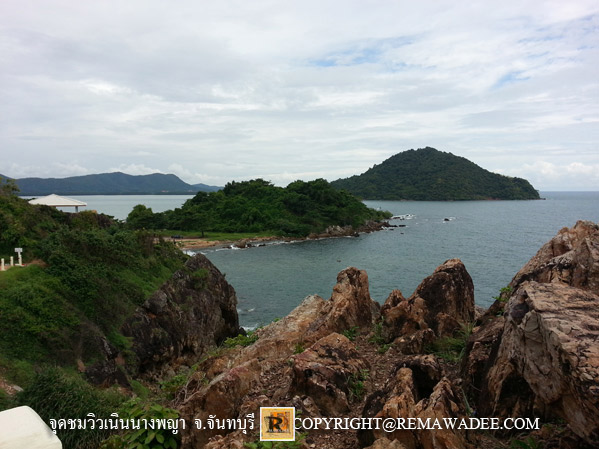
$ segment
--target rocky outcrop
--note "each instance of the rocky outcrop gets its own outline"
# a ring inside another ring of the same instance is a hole
[[[137,358],[139,372],[143,373],[159,368],[168,362],[185,363],[196,361],[203,353],[221,343],[225,338],[238,335],[241,331],[236,310],[237,302],[235,291],[220,272],[205,256],[198,254],[187,261],[183,269],[178,271],[131,316],[122,327],[123,335],[132,339],[131,349]]]
[[[370,299],[367,273],[352,267],[340,272],[330,300],[308,296],[290,315],[257,331],[259,339],[249,347],[232,349],[203,361],[194,376],[177,397],[178,410],[187,422],[204,421],[214,414],[217,419],[235,419],[258,411],[261,406],[295,406],[303,417],[406,418],[431,419],[481,417],[521,417],[562,418],[571,430],[566,438],[575,445],[592,447],[598,444],[599,402],[599,295],[595,291],[597,267],[597,226],[580,222],[574,230],[561,230],[556,244],[543,247],[535,259],[525,266],[496,304],[483,315],[468,343],[462,365],[423,352],[444,341],[455,341],[461,324],[475,320],[472,280],[458,259],[447,260],[406,299],[398,290],[393,291],[381,309]],[[305,446],[329,449],[353,448],[460,449],[485,446],[484,436],[461,429],[434,428],[430,429],[397,429],[389,433],[376,428],[336,433],[310,431]],[[182,448],[239,448],[257,438],[255,433],[214,429],[196,430],[191,426],[183,433]],[[364,400],[357,394],[356,385],[367,395]]]
[[[530,281],[522,284],[512,297],[506,308],[506,316],[501,343],[495,362],[488,372],[487,380],[492,416],[541,416],[546,418],[557,417],[564,419],[575,433],[594,443],[599,443],[599,296],[577,288],[559,284],[541,284]],[[519,384],[520,388],[513,387]]]
[[[561,283],[593,292],[599,294],[599,225],[589,221],[578,221],[574,227],[561,229],[558,234],[542,247],[537,253],[516,275],[509,285],[515,290],[523,281],[530,280],[542,283]]]
[[[244,409],[251,409],[250,404],[256,405],[257,398],[261,398],[257,410],[262,406],[302,403],[301,399],[293,397],[307,392],[314,393],[323,387],[331,400],[312,401],[316,413],[326,412],[343,409],[348,400],[348,381],[335,376],[333,367],[342,368],[348,375],[369,366],[355,357],[355,351],[340,333],[355,327],[369,328],[378,311],[377,304],[370,298],[367,273],[352,267],[339,273],[331,298],[327,301],[315,295],[307,298],[285,318],[257,331],[260,339],[250,346],[231,351],[226,354],[206,360],[198,369],[197,377],[188,388],[192,390],[180,407],[181,416],[191,422],[195,419],[205,420],[211,414],[220,419],[236,419]],[[227,431],[206,429],[200,432],[188,431],[183,434],[183,447],[204,447],[210,439],[223,435]],[[234,445],[242,435],[233,435],[226,440],[218,440],[224,445]],[[299,362],[298,369],[293,372],[294,358]],[[308,379],[310,367],[314,369],[313,379]],[[263,396],[263,391],[269,392],[268,397]],[[307,353],[294,356],[299,351]]]
[[[562,418],[571,430],[589,444],[599,444],[599,277],[599,226],[589,222],[579,222],[571,229],[563,229],[528,262],[510,283],[511,293],[502,296],[470,339],[462,371],[465,383],[481,416],[534,416],[546,419]]]
[[[374,318],[378,315],[379,305],[370,298],[368,277],[365,271],[350,267],[340,272],[337,277],[337,283],[333,289],[331,298],[322,317],[316,320],[310,327],[309,333],[326,334],[333,332],[341,332],[356,326],[369,326]]]
[[[362,384],[364,375],[370,368],[368,362],[362,360],[354,345],[344,336],[337,333],[332,333],[319,340],[311,347],[293,358],[293,379],[291,389],[292,393],[311,397],[318,407],[321,414],[325,416],[341,416],[350,411],[350,403],[359,396],[356,391]]]
[[[450,336],[459,329],[461,325],[473,321],[474,317],[474,293],[473,282],[464,265],[459,259],[452,259],[445,262],[435,270],[433,274],[425,279],[408,299],[404,298],[400,291],[394,290],[387,299],[381,310],[383,321],[383,335],[387,342],[400,338],[397,343],[405,347],[410,352],[420,352],[433,336]],[[434,333],[426,332],[429,328]]]
[[[350,225],[344,226],[340,226],[336,225],[327,227],[323,232],[310,234],[307,239],[316,239],[342,237],[356,237],[363,233],[369,233],[379,231],[385,228],[393,228],[397,226],[392,225],[385,221],[379,221],[369,220],[357,228]]]
[[[195,363],[204,353],[220,344],[226,338],[238,335],[243,330],[239,327],[236,307],[237,301],[235,292],[220,272],[205,256],[198,254],[188,260],[182,269],[174,273],[171,278],[125,321],[121,329],[122,335],[129,339],[131,344],[126,357],[108,343],[104,344],[106,361],[88,368],[86,375],[95,383],[111,384],[115,382],[128,384],[122,369],[125,365],[131,374],[143,375],[158,374],[162,369]]]
[[[384,419],[412,418],[431,419],[456,418],[466,416],[466,411],[461,404],[463,403],[459,390],[445,375],[444,369],[436,357],[430,355],[405,357],[398,361],[396,370],[383,389],[374,393],[367,399],[363,417],[374,417]],[[381,429],[365,430],[359,432],[358,437],[362,446],[370,445],[378,439],[398,440],[408,449],[454,449],[466,447],[466,437],[464,432],[444,429],[398,429],[392,432],[386,432]]]

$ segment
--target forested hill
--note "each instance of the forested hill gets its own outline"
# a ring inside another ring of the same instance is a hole
[[[371,209],[348,193],[334,189],[326,180],[322,179],[308,182],[296,181],[284,188],[275,186],[262,178],[249,181],[228,183],[221,191],[208,193],[200,192],[178,209],[156,213],[142,205],[137,205],[127,218],[127,226],[137,229],[167,229],[187,231],[248,232],[266,232],[270,235],[293,236],[306,236],[312,233],[320,233],[330,226],[350,226],[358,228],[371,220],[381,220],[391,217],[390,213]]]
[[[539,194],[527,180],[496,174],[482,168],[465,158],[428,147],[420,149],[402,152],[393,156],[362,174],[331,182],[334,187],[346,190],[362,199],[395,200],[442,200],[480,200],[493,199],[508,200],[539,199]]]
[[[119,172],[110,173],[96,174],[63,178],[27,178],[15,179],[22,195],[47,195],[52,193],[66,195],[88,195],[103,194],[107,195],[118,194],[188,194],[200,191],[215,191],[220,188],[202,184],[190,185],[174,175],[157,173],[146,175],[131,175]]]

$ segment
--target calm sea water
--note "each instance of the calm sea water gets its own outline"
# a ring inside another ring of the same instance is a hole
[[[391,221],[407,226],[355,237],[270,245],[263,247],[238,250],[227,249],[202,251],[226,276],[237,292],[241,325],[250,327],[269,322],[290,312],[307,295],[318,294],[325,298],[330,297],[338,272],[351,265],[368,271],[372,298],[382,304],[392,289],[399,289],[408,297],[421,281],[448,258],[461,258],[473,279],[477,305],[488,306],[501,287],[507,285],[518,270],[537,252],[539,248],[564,226],[572,226],[581,218],[599,223],[599,192],[542,192],[545,201],[410,202],[368,201],[367,206],[388,210],[395,215],[412,214],[412,219]],[[124,219],[135,204],[144,204],[156,211],[179,208],[189,196],[96,196],[74,197],[88,203],[88,208]]]
[[[87,203],[87,206],[80,209],[81,211],[88,210],[93,210],[110,215],[118,219],[124,220],[134,207],[139,204],[152,208],[153,212],[160,212],[181,207],[186,200],[192,198],[194,195],[90,195],[86,196],[67,196]],[[74,208],[60,208],[68,212],[72,212]]]

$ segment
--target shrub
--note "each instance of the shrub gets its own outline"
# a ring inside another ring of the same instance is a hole
[[[18,394],[17,401],[19,405],[27,405],[32,408],[49,424],[51,419],[86,419],[89,413],[93,413],[96,418],[107,418],[116,411],[123,399],[120,395],[113,391],[102,391],[94,388],[77,375],[70,375],[56,367],[46,367],[36,374],[31,384]],[[109,436],[109,430],[86,428],[88,429],[64,430],[58,430],[57,434],[62,442],[65,449],[96,449],[102,440]]]
[[[102,449],[177,449],[180,436],[169,429],[160,428],[158,429],[146,428],[142,425],[140,429],[128,432],[118,435],[114,435],[104,442],[100,447]],[[177,420],[179,415],[177,411],[158,404],[145,403],[138,399],[132,399],[124,404],[119,413],[119,417],[126,420]]]

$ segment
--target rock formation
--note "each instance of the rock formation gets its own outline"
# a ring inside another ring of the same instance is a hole
[[[534,417],[550,420],[558,417],[568,424],[567,435],[546,447],[596,447],[599,442],[599,344],[599,268],[599,226],[581,221],[573,229],[563,230],[518,273],[499,301],[477,320],[477,326],[469,340],[461,364],[430,352],[438,342],[459,340],[461,326],[475,319],[472,282],[463,264],[457,258],[444,262],[407,299],[395,289],[381,308],[369,297],[367,273],[352,267],[340,272],[330,300],[310,295],[287,317],[257,331],[258,340],[249,346],[225,350],[204,360],[174,401],[183,418],[190,424],[197,420],[241,418],[263,406],[294,406],[303,417],[404,418]],[[469,449],[473,447],[493,447],[493,441],[483,434],[459,429],[410,430],[400,429],[390,432],[372,428],[355,431],[309,431],[305,447],[328,449],[362,448],[379,449]],[[256,432],[213,428],[198,431],[189,425],[182,438],[182,448],[238,448],[257,439]],[[495,434],[498,438],[515,436],[504,432]]]
[[[190,365],[199,359],[201,355],[220,344],[225,339],[243,332],[238,323],[236,293],[220,272],[205,256],[198,254],[188,260],[183,269],[174,273],[172,277],[126,320],[120,332],[131,340],[131,346],[127,359],[127,369],[133,374],[147,374],[183,364]],[[88,369],[86,375],[96,383],[127,383],[124,373],[118,366],[126,364],[123,355],[105,341],[105,361]]]
[[[198,368],[199,378],[190,388],[198,387],[181,406],[181,415],[188,420],[200,419],[204,421],[212,414],[221,419],[237,418],[243,410],[249,409],[256,413],[260,406],[272,406],[286,403],[291,404],[301,402],[296,396],[301,393],[313,393],[326,391],[328,398],[312,402],[316,413],[329,413],[347,408],[348,400],[347,380],[343,380],[334,374],[335,368],[342,368],[349,375],[367,367],[365,363],[354,359],[356,355],[348,345],[345,337],[336,334],[357,326],[369,329],[373,318],[378,311],[377,304],[370,298],[367,273],[355,268],[349,268],[339,273],[331,298],[327,301],[317,296],[308,297],[286,317],[258,331],[259,340],[250,346],[207,360]],[[202,447],[211,438],[225,432],[215,429],[199,432],[188,432],[183,435],[184,447]],[[314,379],[308,379],[309,369],[314,369]],[[236,433],[231,439],[246,437]],[[268,398],[258,392],[269,391]],[[294,371],[291,367],[297,361],[298,367]],[[295,352],[306,352],[295,356]]]
[[[260,406],[291,405],[302,411],[302,416],[322,417],[361,416],[363,398],[370,381],[368,376],[379,376],[384,382],[383,388],[372,393],[379,400],[367,402],[368,411],[363,416],[396,417],[391,411],[400,394],[405,397],[408,405],[401,410],[401,416],[432,417],[446,413],[456,416],[464,410],[462,399],[444,371],[443,364],[434,356],[402,357],[400,351],[395,350],[397,359],[388,358],[384,369],[374,368],[369,361],[377,351],[376,343],[369,343],[382,317],[377,304],[370,298],[367,273],[355,268],[349,268],[339,273],[331,298],[327,301],[317,296],[309,297],[288,316],[257,331],[260,339],[250,346],[235,349],[209,359],[199,366],[197,374],[180,398],[182,416],[191,423],[195,418],[205,422],[212,414],[221,419],[236,419],[249,409],[256,413]],[[472,282],[460,261],[451,259],[438,268],[432,276],[426,279],[413,295],[416,303],[423,303],[420,329],[432,339],[437,338],[436,331],[451,332],[456,328],[439,327],[444,314],[456,323],[473,318]],[[183,447],[236,447],[252,438],[238,431],[229,433],[216,429],[184,432]],[[433,437],[425,432],[414,436],[410,447],[464,447],[464,434],[448,432],[443,438],[448,442],[445,446],[431,446]],[[406,321],[388,320],[385,327],[400,338],[418,327],[405,324],[418,321],[418,312]],[[319,447],[358,447],[357,435],[346,432],[331,446],[327,445],[325,435],[319,435]],[[406,300],[396,290],[383,309],[383,316],[392,316]],[[368,445],[385,436],[393,442],[404,433],[390,435],[374,434],[362,435],[362,445]],[[362,344],[357,344],[340,333],[360,334]],[[396,373],[387,381],[386,368]]]
[[[311,397],[322,414],[326,416],[342,416],[350,411],[350,404],[356,395],[352,389],[357,383],[362,381],[362,374],[369,371],[369,363],[362,359],[352,343],[344,336],[337,333],[331,333],[300,354],[294,357],[292,388],[292,393]]]
[[[462,262],[456,258],[447,261],[437,268],[432,275],[426,278],[409,298],[405,299],[399,290],[394,290],[387,299],[381,310],[384,337],[388,343],[396,339],[396,344],[401,345],[405,353],[415,353],[422,352],[424,346],[432,341],[434,337],[451,336],[464,324],[474,320],[474,292],[473,283]]]
[[[484,323],[471,337],[462,371],[466,384],[473,398],[477,398],[476,407],[481,416],[537,416],[547,420],[562,418],[574,433],[590,444],[599,445],[599,226],[590,222],[579,222],[571,229],[564,228],[534,256],[510,282],[511,295],[504,295],[491,309],[498,315],[503,307],[503,316],[494,317],[487,315]]]

